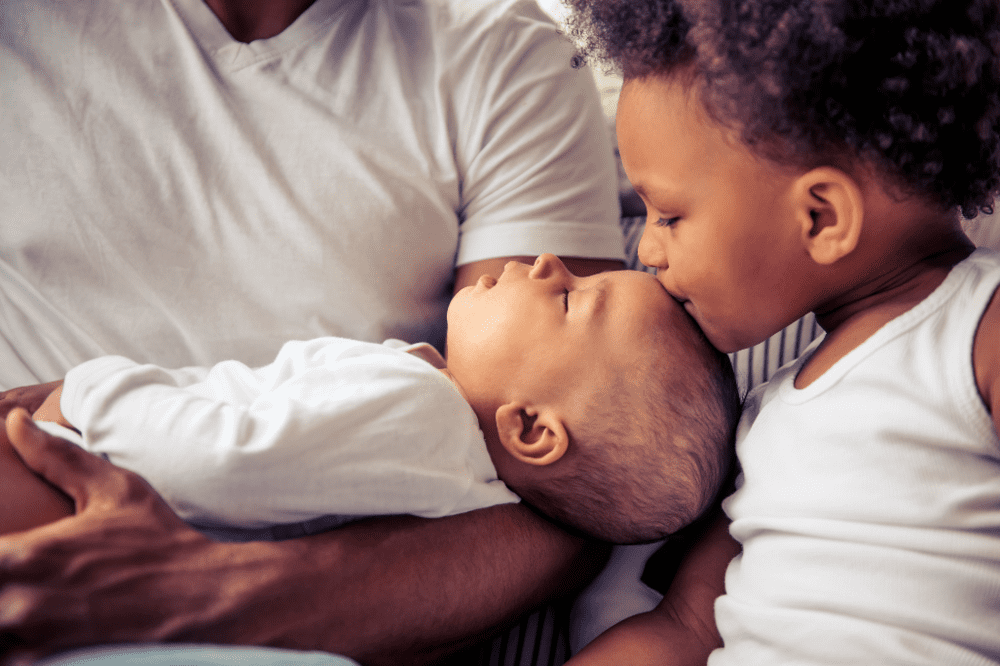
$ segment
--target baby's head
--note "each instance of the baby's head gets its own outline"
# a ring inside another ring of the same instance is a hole
[[[626,77],[618,110],[618,134],[624,168],[647,205],[649,220],[639,255],[644,264],[657,267],[666,288],[681,300],[719,350],[731,351],[754,344],[810,311],[820,312],[862,280],[948,246],[960,229],[959,211],[969,218],[991,206],[1000,181],[1000,6],[993,0],[573,0],[575,31],[589,53],[608,59],[621,69]]]
[[[448,311],[447,369],[476,412],[500,478],[529,503],[558,522],[604,540],[621,543],[650,541],[666,535],[693,521],[713,500],[726,474],[732,453],[732,436],[740,409],[729,359],[712,348],[692,320],[649,273],[622,271],[577,278],[553,255],[543,255],[531,266],[511,261],[498,281],[488,277],[456,294]]]

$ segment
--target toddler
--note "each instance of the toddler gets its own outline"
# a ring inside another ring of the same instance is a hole
[[[649,1],[575,0],[577,33],[621,67],[625,76],[616,125],[624,168],[649,212],[638,254],[720,350],[733,351],[758,343],[811,310],[826,335],[749,397],[736,441],[742,476],[724,506],[743,551],[729,565],[714,615],[725,647],[713,653],[709,664],[1000,664],[1000,385],[1000,255],[975,247],[962,232],[961,219],[991,209],[1000,179],[1000,7],[995,0],[711,0]]]
[[[221,538],[285,538],[328,528],[365,515],[405,513],[434,518],[519,499],[511,489],[554,520],[594,537],[615,542],[649,541],[667,535],[696,518],[712,500],[724,475],[739,408],[731,368],[651,274],[623,270],[578,279],[554,255],[542,255],[532,266],[511,261],[498,280],[487,276],[455,295],[448,311],[447,362],[430,345],[374,344],[332,337],[286,344],[271,365],[254,370],[232,360],[207,368],[164,369],[107,356],[75,367],[35,415],[79,430],[86,448],[146,477],[182,518]]]

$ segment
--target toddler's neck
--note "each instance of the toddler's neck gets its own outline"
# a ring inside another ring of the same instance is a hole
[[[815,310],[817,321],[827,334],[820,346],[801,370],[795,382],[796,388],[803,388],[820,376],[841,358],[866,340],[884,325],[912,308],[929,296],[943,281],[952,268],[970,255],[976,246],[962,233],[957,220],[953,224],[945,222],[929,233],[916,232],[908,238],[889,233],[877,241],[869,240],[867,246],[860,249],[854,265],[855,284],[828,300]]]

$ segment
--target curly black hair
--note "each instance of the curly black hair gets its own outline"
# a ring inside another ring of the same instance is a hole
[[[702,99],[712,118],[739,130],[745,144],[770,159],[811,166],[840,157],[870,159],[905,192],[922,195],[948,209],[959,208],[967,219],[991,210],[1000,182],[1000,4],[995,0],[567,0],[572,7],[571,29],[586,56],[595,56],[619,68],[627,78],[669,74],[690,67],[702,84]]]

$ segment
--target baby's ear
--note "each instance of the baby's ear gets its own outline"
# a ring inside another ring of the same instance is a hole
[[[850,254],[856,248],[864,220],[864,201],[860,188],[852,177],[842,170],[825,166],[813,169],[799,177],[793,185],[795,213],[802,232],[802,241],[807,251],[814,261],[823,265],[829,265]]]
[[[515,459],[530,465],[543,466],[554,463],[564,455],[569,445],[568,433],[560,416],[551,409],[538,409],[523,402],[512,402],[497,408],[496,421],[500,441],[504,447]]]

